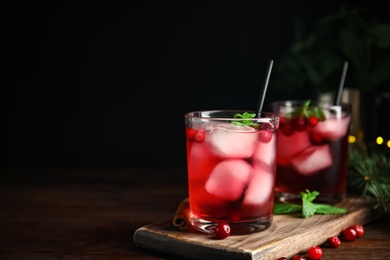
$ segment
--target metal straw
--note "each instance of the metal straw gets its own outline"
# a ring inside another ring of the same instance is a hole
[[[258,103],[257,110],[257,117],[260,117],[261,115],[262,110],[266,93],[270,77],[273,65],[274,60],[270,60],[267,73],[266,76],[263,88],[261,95],[260,102]]]

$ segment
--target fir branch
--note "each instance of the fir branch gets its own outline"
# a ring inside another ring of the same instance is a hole
[[[372,200],[374,205],[373,208],[379,210],[383,210],[385,213],[390,214],[390,155],[384,150],[374,149],[368,150],[364,153],[351,149],[349,155],[349,173],[348,184],[350,188],[355,189],[363,196]]]

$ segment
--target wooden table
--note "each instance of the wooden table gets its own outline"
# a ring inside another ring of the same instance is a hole
[[[135,247],[132,234],[139,228],[145,225],[172,218],[180,201],[187,196],[186,169],[126,169],[104,168],[73,169],[0,169],[0,259],[168,259],[179,259],[176,257]],[[390,259],[390,216],[385,216],[365,226],[365,235],[354,242],[343,242],[338,249],[323,248],[323,259]]]

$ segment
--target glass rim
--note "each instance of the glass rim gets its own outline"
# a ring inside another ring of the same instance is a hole
[[[335,105],[331,103],[325,102],[321,102],[317,100],[313,100],[308,107],[308,108],[319,107],[325,109],[329,108],[327,109],[338,107],[342,107],[349,108],[353,105],[352,104],[347,102],[343,102],[338,105]],[[303,104],[303,103],[307,101],[308,100],[300,99],[292,99],[290,100],[278,100],[270,102],[270,107],[277,106],[292,107]]]
[[[206,116],[207,114],[209,115],[215,113],[220,113],[222,112],[234,114],[235,113],[242,113],[246,112],[251,113],[256,113],[252,110],[236,109],[221,109],[219,110],[200,110],[192,111],[185,113],[185,117],[190,118],[208,119],[217,120],[241,120],[239,119],[258,121],[258,120],[267,119],[272,119],[274,120],[279,118],[280,117],[277,112],[267,111],[263,111],[262,110],[261,115],[265,115],[265,117],[242,118],[236,118],[232,116],[222,117],[216,117]],[[204,114],[206,115],[201,115]]]

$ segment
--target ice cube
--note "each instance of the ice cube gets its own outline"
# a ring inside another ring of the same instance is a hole
[[[274,165],[275,161],[276,153],[276,148],[275,143],[277,139],[274,133],[270,141],[271,142],[266,143],[259,141],[256,146],[253,156],[253,160],[258,161],[260,161],[265,164],[269,166],[270,166]]]
[[[302,132],[294,132],[294,134],[290,136],[287,136],[281,133],[280,132],[278,136],[277,147],[277,152],[278,162],[280,159],[284,160],[289,159],[300,153],[306,149],[311,145],[308,133],[306,131]]]
[[[275,167],[265,167],[261,164],[255,163],[254,168],[254,172],[252,177],[248,185],[243,203],[246,204],[262,204],[272,199],[273,195],[274,184],[275,176]]]
[[[349,115],[348,117],[338,118],[328,118],[324,121],[320,121],[316,127],[313,129],[318,132],[326,139],[331,140],[331,141],[336,140],[346,135],[349,129],[350,119]]]
[[[330,149],[328,145],[323,145],[321,146],[312,146],[307,149],[301,154],[293,159],[291,162],[297,171],[303,175],[310,176],[318,171],[328,167],[332,165],[332,156],[330,152]]]
[[[251,127],[242,127],[236,126],[230,123],[220,124],[212,130],[207,141],[210,146],[213,153],[218,156],[226,158],[246,158],[250,157],[253,153],[256,145],[257,138],[257,134],[255,129]]]
[[[239,199],[243,193],[247,185],[249,179],[252,174],[253,170],[252,166],[247,162],[243,160],[237,159],[230,160],[226,160],[219,163],[214,169],[206,183],[205,186],[206,191],[216,196],[225,200],[232,201]]]
[[[207,146],[203,143],[192,142],[188,156],[187,162],[189,171],[188,174],[189,181],[200,180],[204,178],[204,173],[207,172],[207,173],[211,172],[216,165],[218,161],[211,155],[209,150]]]

